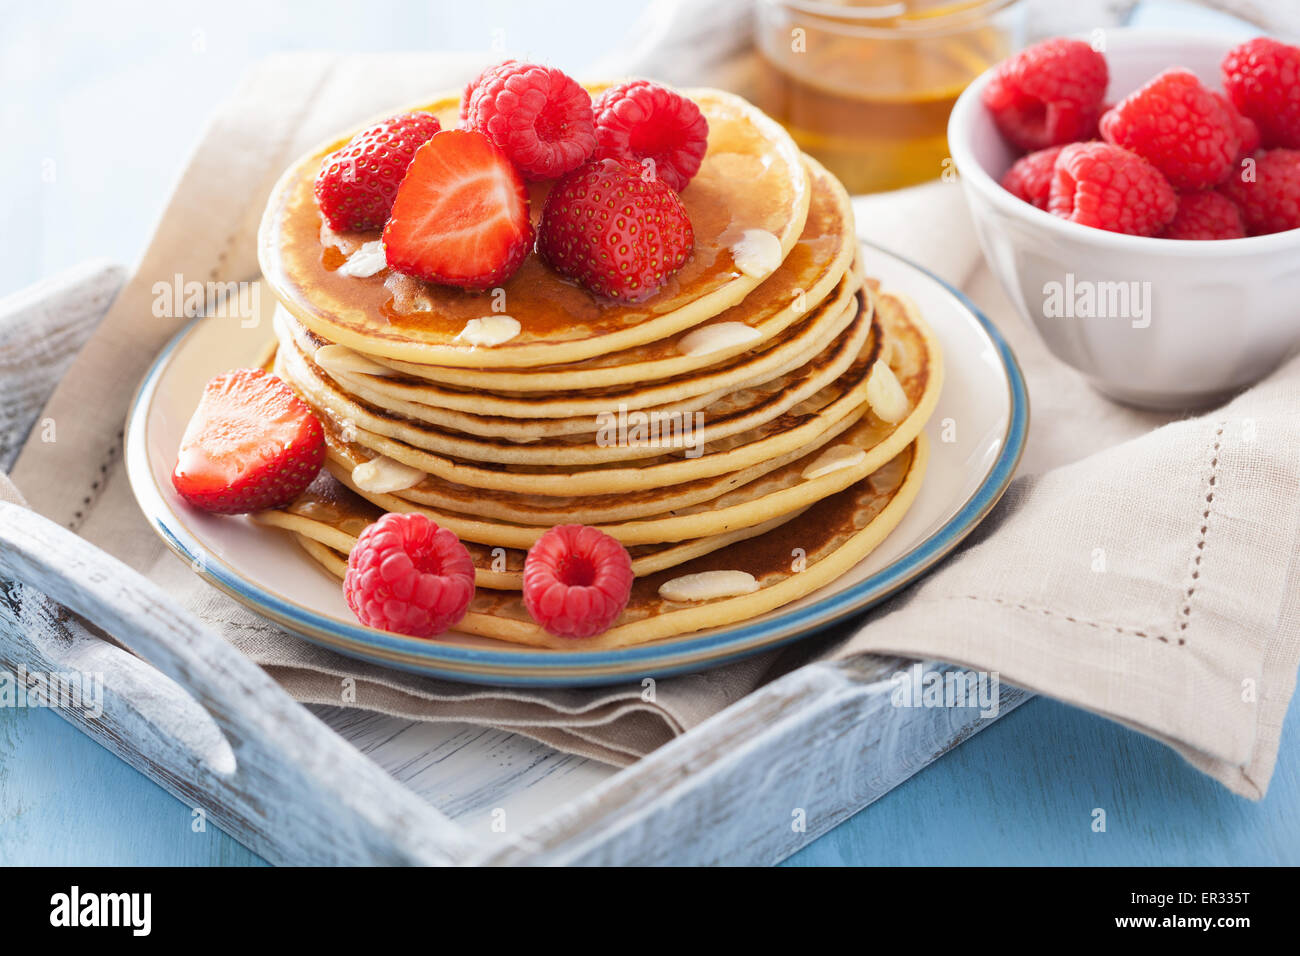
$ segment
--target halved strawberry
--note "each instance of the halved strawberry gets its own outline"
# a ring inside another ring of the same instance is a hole
[[[432,282],[478,291],[498,284],[516,271],[533,245],[533,231],[529,216],[528,197],[522,180],[504,153],[480,132],[448,129],[435,135],[417,151],[398,190],[383,237],[387,261],[393,269]]]
[[[216,376],[207,385],[182,438],[172,479],[176,491],[189,503],[206,511],[223,514],[247,513],[286,505],[294,500],[317,475],[325,457],[323,427],[307,405],[278,377],[259,369],[239,369]]]

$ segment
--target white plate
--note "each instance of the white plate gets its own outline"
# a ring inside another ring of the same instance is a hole
[[[946,375],[940,400],[927,429],[931,452],[928,471],[914,504],[891,535],[859,565],[829,586],[758,618],[653,644],[617,650],[561,652],[526,648],[453,632],[431,641],[405,637],[360,626],[346,605],[338,581],[318,567],[286,533],[254,524],[246,518],[212,516],[189,507],[173,492],[169,478],[181,436],[206,382],[221,371],[256,363],[273,336],[268,321],[246,330],[236,318],[198,319],[163,350],[142,383],[127,422],[126,463],[132,487],[144,513],[169,545],[207,579],[253,609],[308,640],[355,657],[435,676],[493,684],[568,686],[663,676],[720,664],[807,635],[875,603],[927,571],[975,527],[1005,490],[1023,448],[1029,420],[1024,381],[1012,354],[993,326],[960,295],[924,270],[874,246],[869,261],[883,287],[912,296],[943,346]]]

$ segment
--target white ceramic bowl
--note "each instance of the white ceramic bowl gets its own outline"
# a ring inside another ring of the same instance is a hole
[[[1079,371],[1101,392],[1123,402],[1154,408],[1189,408],[1214,402],[1256,381],[1300,348],[1300,230],[1235,240],[1179,241],[1129,236],[1086,227],[1057,218],[1010,195],[998,183],[1017,155],[1002,139],[979,97],[990,75],[987,71],[962,94],[951,113],[948,131],[949,144],[987,261],[1013,302],[1055,355]],[[1221,58],[1240,38],[1163,31],[1118,29],[1105,33],[1110,80],[1107,102],[1116,102],[1168,67],[1187,67],[1214,89],[1221,89],[1218,68]]]

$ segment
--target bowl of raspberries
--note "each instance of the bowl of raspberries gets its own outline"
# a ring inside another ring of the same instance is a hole
[[[1083,39],[1059,37],[1030,46],[982,74],[960,97],[949,120],[949,144],[985,256],[1010,298],[1055,355],[1081,372],[1098,390],[1122,402],[1153,408],[1191,408],[1219,401],[1262,377],[1300,348],[1300,47],[1267,36],[1247,39],[1165,31],[1116,29]]]

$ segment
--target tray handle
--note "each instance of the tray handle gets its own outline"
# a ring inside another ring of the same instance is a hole
[[[196,756],[212,771],[229,777],[228,790],[245,805],[232,815],[244,818],[253,806],[262,825],[291,827],[329,846],[305,846],[301,862],[449,864],[467,860],[479,846],[464,829],[407,790],[285,693],[267,674],[136,571],[57,524],[21,506],[0,501],[0,576],[24,584],[92,622],[179,684],[212,719],[230,748],[206,746]],[[190,741],[211,738],[211,734],[194,733]],[[152,726],[150,733],[166,733],[166,728]]]

